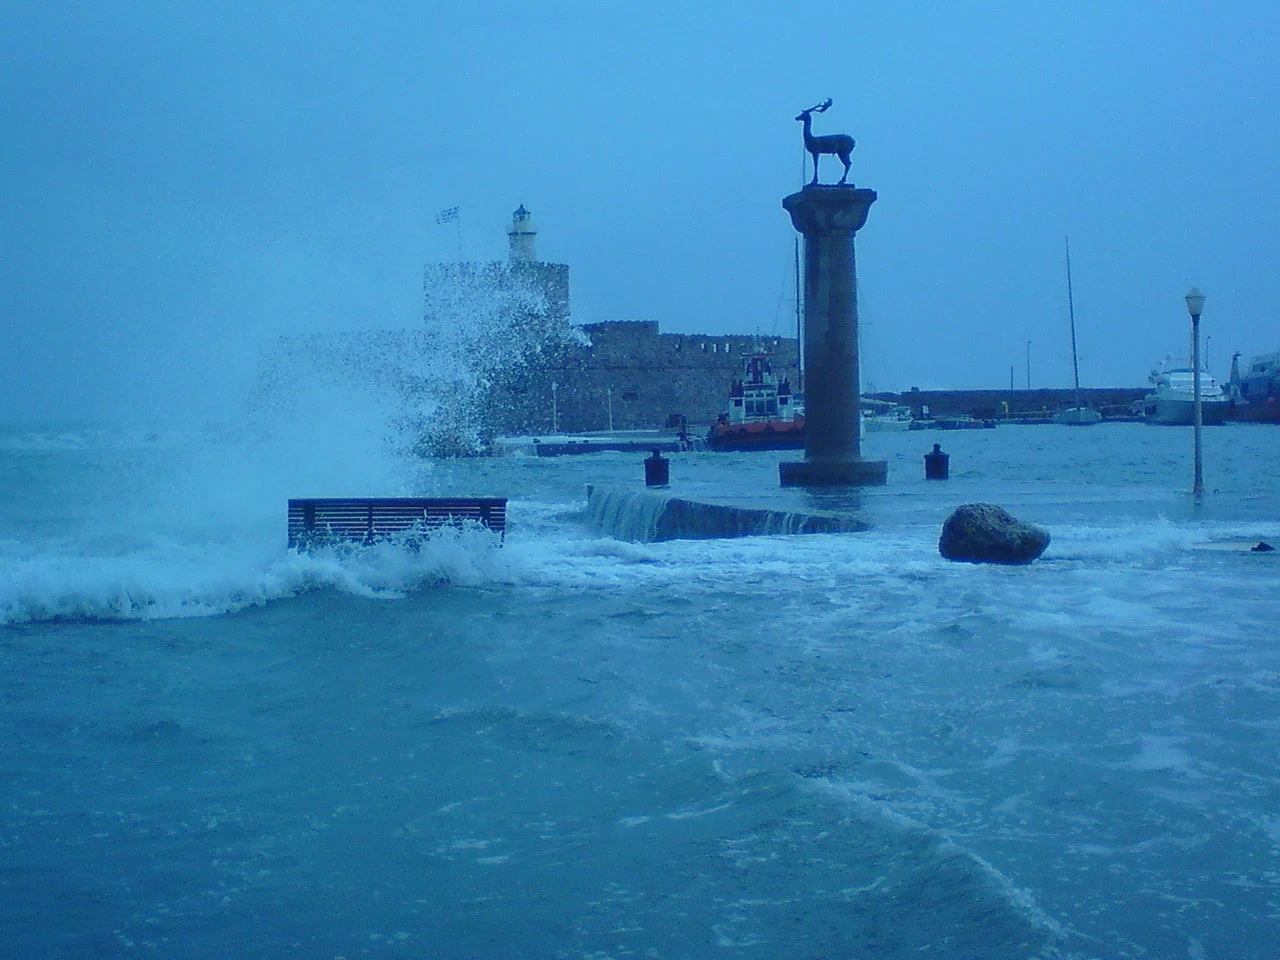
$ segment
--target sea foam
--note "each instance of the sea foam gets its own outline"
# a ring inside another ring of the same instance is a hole
[[[147,620],[212,616],[230,613],[318,589],[335,589],[358,596],[393,599],[432,584],[484,582],[495,577],[501,560],[493,555],[498,538],[489,531],[441,529],[413,548],[393,542],[325,548],[309,554],[258,543],[179,542],[160,538],[115,554],[84,552],[73,545],[31,551],[11,541],[0,542],[0,567],[7,572],[0,584],[0,624],[64,620]]]

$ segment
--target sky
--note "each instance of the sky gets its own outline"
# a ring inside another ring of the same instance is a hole
[[[798,111],[831,97],[813,132],[854,135],[852,181],[879,194],[857,242],[864,389],[1069,387],[1072,378],[1064,241],[1069,237],[1082,386],[1142,386],[1153,363],[1187,349],[1190,326],[1182,297],[1195,284],[1208,295],[1202,323],[1212,374],[1225,379],[1231,357],[1280,350],[1280,206],[1275,199],[1280,152],[1280,6],[1270,0],[1057,2],[560,2],[111,2],[7,2],[0,6],[0,223],[0,421],[227,414],[246,396],[260,352],[279,334],[418,326],[424,263],[506,257],[510,212],[523,203],[536,217],[540,258],[570,264],[574,321],[656,319],[664,332],[791,334],[793,229],[780,203],[805,177]],[[438,226],[435,214],[456,204],[460,222]],[[840,164],[827,156],[822,180],[836,180]]]

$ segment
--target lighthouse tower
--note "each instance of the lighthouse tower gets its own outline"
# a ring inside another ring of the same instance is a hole
[[[508,232],[509,242],[509,261],[514,262],[533,262],[537,260],[535,244],[537,232],[531,213],[521,204],[513,214],[511,227]]]

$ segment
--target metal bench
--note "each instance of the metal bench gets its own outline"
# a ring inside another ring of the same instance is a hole
[[[288,500],[288,544],[290,548],[304,548],[314,545],[337,542],[371,543],[414,528],[436,528],[449,524],[476,522],[501,535],[505,534],[507,498],[303,498]]]

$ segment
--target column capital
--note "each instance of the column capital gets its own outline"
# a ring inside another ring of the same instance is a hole
[[[855,233],[865,224],[871,204],[878,198],[874,190],[845,185],[810,185],[784,198],[781,204],[791,217],[795,229],[806,236],[839,233]]]

